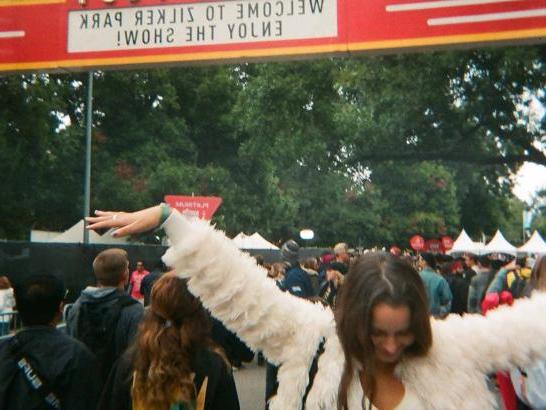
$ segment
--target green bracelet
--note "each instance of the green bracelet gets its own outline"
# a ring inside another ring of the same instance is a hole
[[[161,203],[160,205],[161,209],[161,213],[159,226],[163,225],[164,223],[168,218],[171,215],[172,209],[169,204],[165,203]]]

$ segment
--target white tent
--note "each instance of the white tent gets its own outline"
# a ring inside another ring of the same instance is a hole
[[[484,254],[495,253],[516,254],[517,250],[516,247],[511,244],[507,241],[498,229],[494,236],[491,240],[485,247],[483,251]]]
[[[53,231],[36,230],[32,229],[30,235],[30,241],[33,242],[49,242],[54,238],[62,233],[63,232]]]
[[[262,237],[259,233],[255,232],[254,234],[249,237],[252,239],[252,244],[257,245],[252,249],[269,249],[278,250],[279,248]]]
[[[83,232],[85,228],[85,223],[83,219],[62,233],[55,232],[55,235],[46,235],[43,231],[36,235],[31,233],[31,237],[33,237],[35,242],[73,243],[83,243]],[[115,238],[110,235],[110,231],[102,235],[100,235],[94,231],[89,231],[89,243],[98,244],[120,244],[127,243],[127,239],[125,237],[121,238]]]
[[[257,232],[251,235],[247,235],[242,232],[232,238],[238,248],[243,249],[272,249],[277,250],[280,249],[265,239]]]
[[[529,253],[546,254],[546,243],[536,229],[529,240],[523,245],[517,249],[518,252],[525,253]]]
[[[238,234],[232,239],[233,241],[239,249],[249,249],[248,245],[250,244],[250,236],[247,235],[242,232]]]
[[[454,241],[452,249],[447,252],[448,254],[459,253],[467,253],[480,254],[483,250],[485,246],[481,243],[472,241],[472,240],[468,235],[464,229],[463,229],[455,241]]]

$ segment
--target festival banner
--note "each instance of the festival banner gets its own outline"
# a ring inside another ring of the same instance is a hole
[[[0,0],[0,72],[55,71],[133,67],[205,62],[213,63],[284,59],[306,56],[347,55],[364,52],[392,52],[401,50],[521,42],[540,42],[546,35],[546,0],[439,0],[427,1],[405,0],[228,0],[221,1],[179,0]]]

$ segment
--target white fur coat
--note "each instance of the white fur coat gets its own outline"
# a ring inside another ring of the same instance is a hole
[[[280,365],[278,376],[279,385],[277,394],[270,402],[270,410],[302,409],[302,400],[308,381],[309,369],[321,341],[325,339],[325,351],[320,357],[316,376],[306,402],[306,409],[336,409],[338,387],[344,364],[344,357],[336,332],[334,319],[331,310],[280,291],[272,280],[268,279],[265,270],[257,266],[254,259],[238,250],[231,240],[204,221],[187,219],[175,211],[163,225],[172,244],[164,257],[165,264],[175,268],[180,276],[187,278],[190,291],[202,300],[203,305],[253,349],[261,351],[270,362]],[[485,317],[476,315],[461,317],[453,315],[442,321],[432,321],[433,345],[426,357],[405,359],[397,366],[396,371],[402,383],[420,399],[424,409],[487,409],[493,407],[493,398],[487,389],[485,375],[496,370],[528,365],[546,356],[546,294],[535,294],[531,299],[519,301],[511,308],[499,308]],[[349,409],[361,409],[362,390],[356,373],[349,391]]]

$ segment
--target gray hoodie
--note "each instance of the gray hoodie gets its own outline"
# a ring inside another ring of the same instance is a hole
[[[114,357],[119,357],[135,339],[138,328],[144,313],[143,305],[137,302],[123,308],[115,332],[115,347]],[[89,286],[83,290],[79,298],[70,306],[65,309],[65,317],[67,333],[71,336],[77,338],[78,332],[77,328],[80,308],[82,302],[101,299],[107,302],[118,296],[126,294],[124,291],[114,287],[102,287],[98,288]]]

